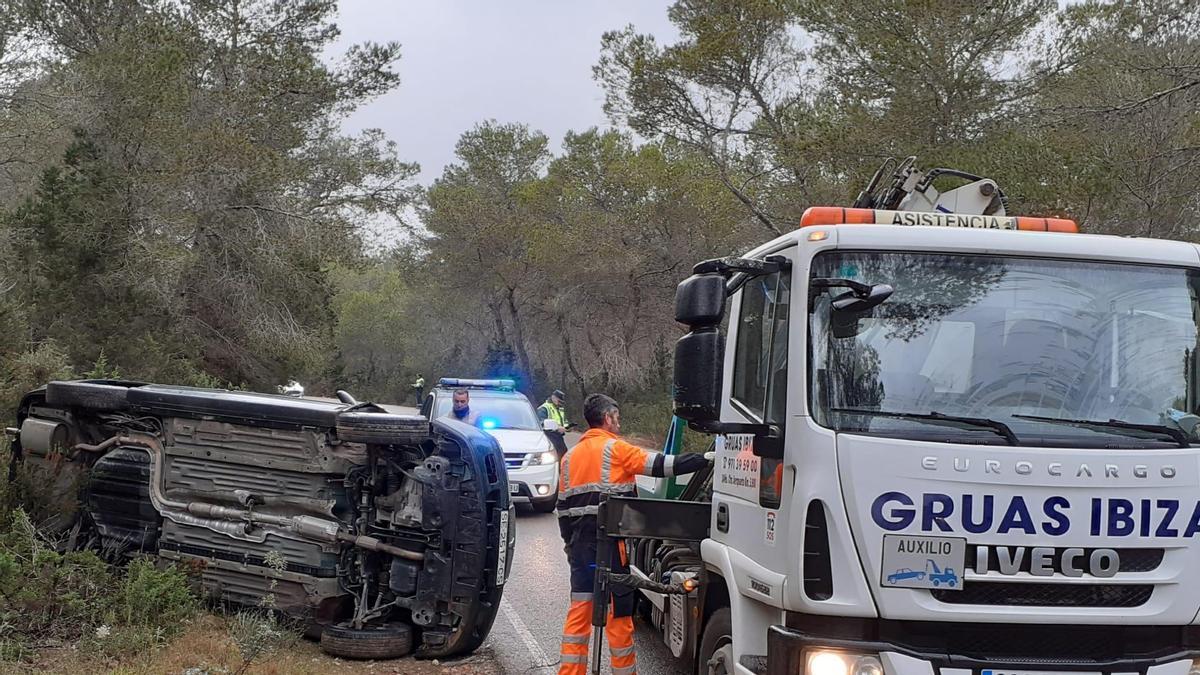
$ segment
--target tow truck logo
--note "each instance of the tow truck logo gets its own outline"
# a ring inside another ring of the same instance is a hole
[[[959,571],[963,569],[966,547],[966,541],[960,538],[919,536],[915,535],[885,535],[883,542],[883,572],[881,584],[887,587],[945,589],[956,590],[961,587],[962,581]]]

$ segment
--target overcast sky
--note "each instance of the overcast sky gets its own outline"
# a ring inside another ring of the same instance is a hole
[[[421,164],[420,183],[427,184],[440,175],[444,166],[454,161],[454,145],[461,134],[480,121],[523,122],[546,133],[557,152],[565,131],[608,125],[602,110],[603,93],[590,72],[599,55],[601,33],[630,24],[669,43],[678,37],[665,12],[671,0],[340,0],[338,23],[342,30],[341,46],[364,41],[400,41],[402,55],[397,67],[402,82],[396,90],[359,110],[345,124],[348,133],[371,127],[382,128],[398,145],[401,158]]]

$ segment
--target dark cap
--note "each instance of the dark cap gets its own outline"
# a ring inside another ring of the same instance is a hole
[[[552,392],[552,396],[560,399],[566,401],[566,396],[564,392],[556,389]]]

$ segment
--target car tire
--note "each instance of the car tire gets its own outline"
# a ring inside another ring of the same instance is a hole
[[[47,384],[46,393],[46,401],[49,406],[63,408],[77,408],[91,410],[126,410],[130,407],[127,398],[129,387],[124,386],[81,381],[53,381]]]
[[[546,514],[554,512],[557,506],[558,496],[556,495],[549,499],[531,502],[532,509],[536,512]]]
[[[387,623],[356,629],[346,626],[334,625],[325,627],[321,634],[320,647],[327,654],[342,658],[361,660],[380,660],[400,658],[412,652],[413,646],[412,630],[410,626],[400,623]]]
[[[711,615],[705,625],[700,643],[699,662],[699,675],[732,675],[735,671],[732,646],[732,627],[731,610],[727,606],[719,609]]]
[[[337,416],[336,432],[339,439],[348,442],[388,445],[409,445],[418,444],[430,436],[430,428],[428,420],[422,416],[384,413],[354,412],[343,412]]]

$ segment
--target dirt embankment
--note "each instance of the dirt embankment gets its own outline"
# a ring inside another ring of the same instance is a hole
[[[205,614],[196,620],[181,636],[151,653],[132,657],[107,657],[96,654],[85,654],[68,647],[44,649],[32,660],[21,663],[0,663],[0,674],[45,673],[110,673],[124,675],[232,675],[240,672],[250,675],[400,674],[407,675],[504,675],[489,650],[485,648],[466,658],[444,663],[411,659],[358,662],[332,658],[322,653],[315,642],[302,639],[292,646],[258,658],[242,672],[243,660],[223,618]]]

